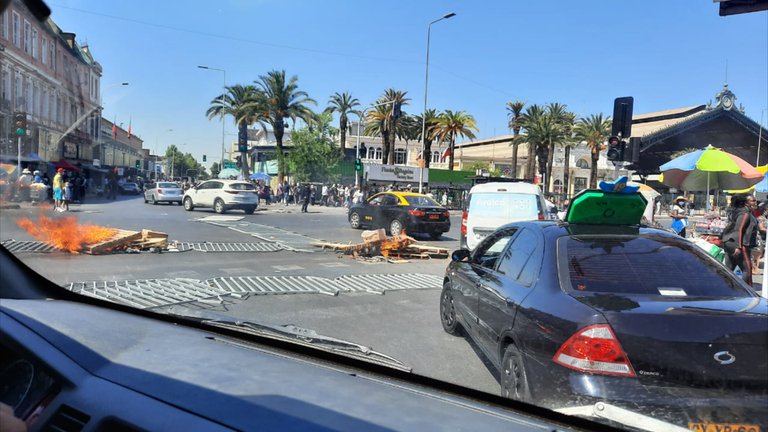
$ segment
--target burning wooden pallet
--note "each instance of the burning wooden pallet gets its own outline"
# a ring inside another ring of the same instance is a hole
[[[131,249],[144,250],[155,247],[161,249],[166,249],[168,244],[168,234],[145,229],[140,232],[136,231],[122,230],[117,230],[117,233],[111,238],[102,242],[86,245],[81,252],[94,255],[103,254]]]
[[[419,244],[417,240],[403,233],[396,236],[387,237],[383,229],[373,231],[364,231],[361,235],[364,242],[347,244],[328,242],[316,242],[314,245],[323,249],[327,249],[355,256],[376,256],[380,255],[385,257],[405,259],[410,258],[426,259],[433,258],[448,258],[448,249]]]

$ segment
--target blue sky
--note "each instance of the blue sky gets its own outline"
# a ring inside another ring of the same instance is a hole
[[[222,89],[222,73],[197,69],[197,64],[227,69],[227,83],[250,83],[273,68],[299,77],[299,86],[318,101],[317,109],[324,108],[331,93],[349,91],[364,104],[370,104],[388,87],[407,91],[412,103],[403,110],[413,114],[423,107],[426,24],[450,11],[458,15],[433,25],[430,58],[429,108],[463,110],[476,117],[480,138],[508,134],[505,102],[518,99],[532,103],[562,102],[580,116],[600,112],[610,114],[615,96],[635,96],[635,114],[706,103],[720,90],[727,74],[728,84],[753,120],[767,122],[768,94],[768,16],[766,12],[720,17],[717,4],[710,0],[576,1],[366,1],[254,0],[105,2],[94,0],[51,0],[54,21],[65,31],[75,32],[79,41],[88,43],[104,70],[102,82],[105,116],[131,126],[153,152],[156,141],[160,152],[171,142],[199,158],[207,153],[209,163],[220,158],[221,124],[204,117],[210,102]],[[227,142],[234,140],[235,126],[227,121]],[[110,83],[129,82],[129,87],[110,87]]]

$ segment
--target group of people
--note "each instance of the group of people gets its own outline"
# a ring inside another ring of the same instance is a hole
[[[744,281],[751,285],[753,274],[757,273],[758,265],[763,253],[763,246],[766,240],[766,229],[768,225],[768,219],[766,215],[766,202],[759,203],[753,195],[747,194],[736,194],[731,198],[730,205],[726,211],[726,225],[720,237],[720,243],[726,255],[726,266],[735,271],[739,270]],[[683,195],[674,199],[670,214],[673,221],[671,228],[682,237],[686,237],[688,222],[688,201]]]

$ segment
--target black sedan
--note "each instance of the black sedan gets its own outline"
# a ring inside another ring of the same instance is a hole
[[[698,430],[731,430],[722,427],[762,425],[755,430],[766,430],[768,399],[768,302],[695,244],[664,231],[642,227],[578,225],[549,221],[532,221],[505,225],[480,243],[473,253],[463,249],[454,252],[446,272],[440,305],[441,324],[447,333],[468,335],[499,372],[502,396],[578,414],[578,406],[593,406],[600,402]]]
[[[436,239],[440,238],[442,234],[450,230],[450,212],[427,195],[403,192],[384,192],[375,195],[365,201],[351,206],[348,213],[348,220],[352,228],[384,228],[392,235],[397,235],[404,231],[409,234],[425,233]]]

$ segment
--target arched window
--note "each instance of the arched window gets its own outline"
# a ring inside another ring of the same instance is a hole
[[[561,180],[557,179],[555,179],[553,183],[553,192],[556,194],[561,195],[563,192],[563,185]]]
[[[382,149],[381,147],[377,147],[376,146],[375,151],[374,159],[379,160],[383,159],[382,158]]]
[[[406,151],[403,149],[395,149],[394,153],[395,159],[395,164],[399,164],[404,165],[406,162]]]
[[[578,168],[585,169],[589,169],[590,167],[588,162],[584,159],[579,159],[578,161],[577,159],[576,166]]]
[[[433,163],[440,163],[440,152],[438,151],[434,151],[432,152],[431,161]]]

